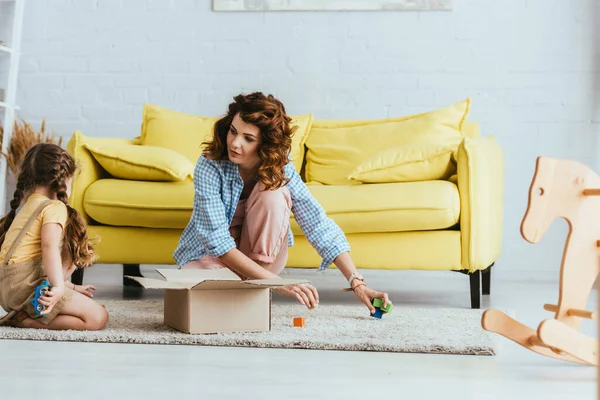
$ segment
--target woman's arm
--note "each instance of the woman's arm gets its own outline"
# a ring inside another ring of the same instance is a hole
[[[245,278],[252,279],[279,279],[279,276],[265,269],[256,262],[248,257],[237,248],[233,248],[218,258],[237,274]]]
[[[295,219],[307,240],[323,260],[319,269],[323,270],[329,267],[340,254],[350,251],[350,247],[344,233],[339,227],[331,218],[327,216],[325,211],[309,190],[291,164],[286,165],[286,175],[291,180],[288,184],[292,199],[292,212]]]
[[[353,273],[356,274],[358,273],[356,268],[348,252],[342,252],[334,261],[334,263],[347,280],[351,277]]]
[[[354,279],[350,282],[350,286],[359,300],[367,306],[372,314],[376,311],[372,304],[372,300],[375,298],[381,298],[384,302],[384,306],[385,308],[390,301],[387,293],[374,290],[368,287],[361,276],[359,274],[348,252],[342,252],[334,261],[334,263],[345,277],[348,280],[354,273],[359,279]]]
[[[309,191],[305,184],[292,166],[287,172],[290,179],[289,187],[292,195],[292,211],[297,222],[307,239],[323,259],[320,267],[322,271],[333,262],[348,281],[353,275],[359,277],[358,281],[353,279],[350,285],[358,299],[366,305],[372,314],[376,311],[371,302],[375,298],[380,298],[384,300],[384,307],[389,301],[388,294],[368,288],[358,273],[349,253],[350,247],[342,230],[331,218],[327,216],[323,208]]]
[[[236,248],[229,251],[218,259],[222,261],[232,270],[244,278],[257,279],[281,279],[279,276],[267,270],[248,257]],[[316,288],[309,284],[298,284],[274,289],[279,295],[294,297],[303,305],[310,309],[315,308],[319,302],[319,297]]]

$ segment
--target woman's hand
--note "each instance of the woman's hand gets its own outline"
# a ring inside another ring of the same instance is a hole
[[[74,285],[74,286],[73,290],[84,295],[88,297],[93,298],[93,293],[91,292],[96,290],[96,288],[92,285]]]
[[[39,303],[43,304],[46,308],[39,314],[45,315],[51,312],[56,303],[61,299],[64,294],[64,286],[60,285],[62,286],[57,286],[53,287],[45,293],[45,295],[39,298]]]
[[[296,297],[300,304],[305,305],[308,309],[312,309],[318,306],[319,300],[318,292],[315,287],[307,283],[299,284],[276,288],[274,290],[279,294],[283,296]]]
[[[369,308],[371,314],[374,314],[376,310],[372,304],[372,300],[375,298],[381,298],[384,302],[383,307],[387,307],[387,304],[391,303],[388,297],[387,293],[374,290],[370,288],[363,284],[359,284],[354,288],[354,292],[357,298]]]

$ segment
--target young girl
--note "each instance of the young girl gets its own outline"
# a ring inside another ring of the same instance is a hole
[[[372,299],[382,298],[386,306],[389,301],[387,293],[371,290],[358,273],[349,254],[350,247],[342,230],[327,216],[324,210],[308,190],[288,158],[294,130],[290,126],[291,118],[287,116],[283,104],[272,96],[258,92],[248,95],[237,95],[229,106],[228,113],[216,122],[212,141],[208,142],[204,153],[198,160],[194,175],[195,195],[193,213],[174,253],[174,257],[179,267],[208,269],[229,268],[243,279],[277,278],[286,265],[289,246],[293,246],[293,236],[290,229],[289,221],[291,212],[307,238],[323,259],[319,269],[325,269],[333,262],[348,281],[357,298],[373,312]],[[278,294],[296,297],[299,302],[311,309],[319,303],[318,291],[309,283],[278,289]]]
[[[92,246],[88,240],[85,223],[76,211],[68,205],[67,200],[70,194],[72,179],[76,171],[74,159],[58,145],[41,143],[31,147],[23,159],[13,199],[10,203],[11,210],[0,222],[0,304],[8,313],[0,322],[9,326],[63,330],[98,330],[104,327],[108,319],[108,314],[104,308],[91,299],[94,287],[90,285],[74,285],[68,280],[75,268],[85,268],[93,262],[94,254]],[[38,314],[30,300],[34,299],[34,291],[46,279],[52,288],[38,301],[46,308]],[[23,200],[25,201],[21,209],[17,211]]]

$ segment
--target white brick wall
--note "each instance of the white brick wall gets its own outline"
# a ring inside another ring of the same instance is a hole
[[[600,10],[596,0],[456,0],[453,12],[212,13],[210,0],[32,0],[27,7],[19,97],[23,117],[34,122],[47,117],[48,128],[69,137],[75,128],[94,136],[133,137],[139,134],[142,105],[147,101],[186,112],[211,115],[222,113],[233,95],[257,89],[274,94],[284,101],[290,114],[313,112],[317,118],[384,118],[439,108],[470,96],[474,100],[471,119],[481,123],[483,135],[496,135],[506,153],[506,181],[504,252],[500,268],[516,270],[527,269],[557,272],[567,225],[558,221],[540,244],[533,246],[525,243],[518,230],[526,206],[528,186],[533,172],[535,157],[542,154],[578,160],[596,168],[600,69],[597,61],[600,50]]]

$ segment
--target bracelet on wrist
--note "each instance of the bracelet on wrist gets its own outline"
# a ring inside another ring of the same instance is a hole
[[[363,277],[357,273],[353,273],[349,279],[348,278],[349,286],[350,287],[342,289],[342,291],[354,291],[357,287],[362,286],[367,286],[367,285],[364,281]]]

